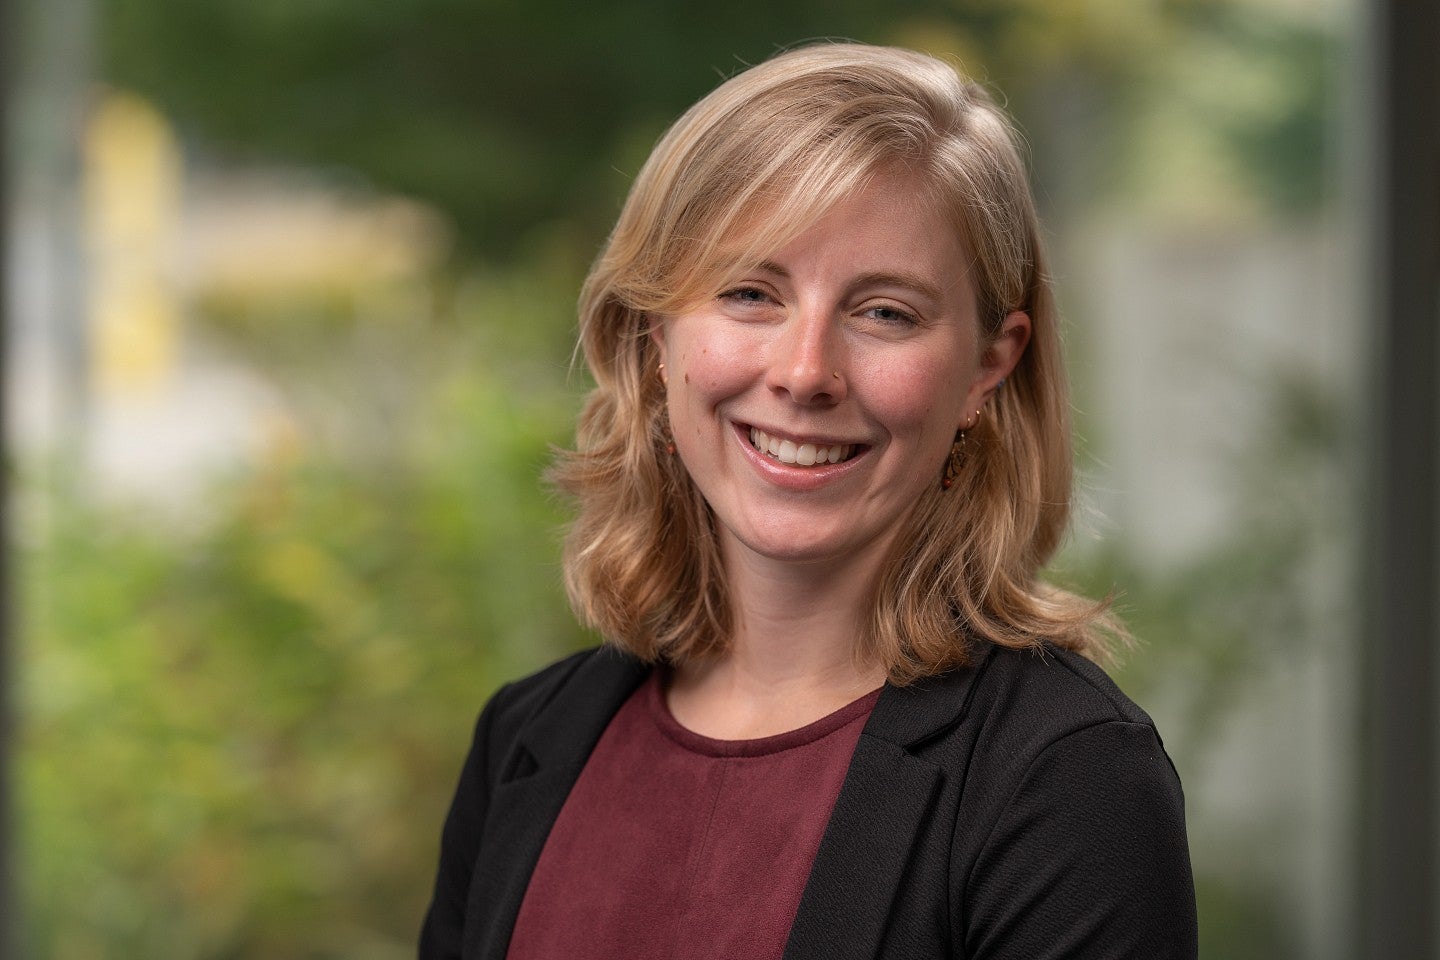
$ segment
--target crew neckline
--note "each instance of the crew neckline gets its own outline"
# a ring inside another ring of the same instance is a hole
[[[708,737],[686,728],[674,717],[665,701],[662,669],[655,669],[646,681],[644,695],[647,711],[663,734],[681,747],[692,752],[713,757],[754,757],[772,754],[808,745],[829,736],[857,719],[865,717],[872,711],[884,687],[878,688],[827,715],[800,728],[760,738],[731,740]]]

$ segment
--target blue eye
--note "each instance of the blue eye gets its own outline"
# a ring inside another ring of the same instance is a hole
[[[746,304],[756,304],[765,302],[770,298],[764,291],[755,287],[746,286],[732,289],[720,295],[721,299],[727,299]]]
[[[913,314],[895,307],[886,305],[880,305],[867,308],[863,313],[884,324],[891,325],[912,326],[919,322]]]

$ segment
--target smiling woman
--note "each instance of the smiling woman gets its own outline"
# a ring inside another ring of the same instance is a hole
[[[713,516],[725,569],[773,578],[760,559],[810,561],[810,575],[853,585],[850,597],[869,592],[904,520],[938,472],[916,467],[943,463],[959,429],[974,429],[982,406],[1021,357],[1029,338],[1030,318],[1019,309],[1010,313],[995,336],[981,337],[967,258],[954,228],[912,176],[887,171],[839,202],[794,239],[712,301],[661,319],[650,331],[670,376],[666,378],[668,415],[679,456]],[[752,596],[761,585],[743,586],[731,578],[730,588]],[[827,450],[824,466],[815,466],[820,448]]]
[[[1071,490],[1067,402],[1055,317],[1032,200],[1010,126],[983,91],[940,61],[908,51],[843,44],[791,50],[730,80],[676,121],[645,165],[581,296],[581,340],[596,386],[554,479],[579,502],[566,550],[566,577],[575,611],[608,642],[501,690],[482,713],[445,830],[437,886],[420,944],[422,958],[816,957],[1193,958],[1195,920],[1180,786],[1151,722],[1093,663],[1117,628],[1100,604],[1051,588],[1038,575],[1064,533]]]

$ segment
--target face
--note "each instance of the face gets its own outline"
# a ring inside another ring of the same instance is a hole
[[[677,452],[717,518],[727,564],[740,552],[779,561],[877,563],[925,488],[937,486],[957,429],[970,424],[997,382],[1012,369],[1028,341],[1029,321],[1022,312],[1009,315],[997,340],[986,343],[980,335],[968,258],[955,231],[907,179],[878,177],[706,304],[663,319],[653,334],[665,366],[669,418]]]

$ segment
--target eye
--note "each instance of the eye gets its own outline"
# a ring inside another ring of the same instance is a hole
[[[770,301],[771,297],[768,293],[759,287],[746,285],[734,288],[719,295],[720,299],[743,304],[762,304]]]
[[[865,308],[861,315],[875,320],[884,325],[905,327],[918,325],[919,321],[915,315],[892,305],[882,304]]]

